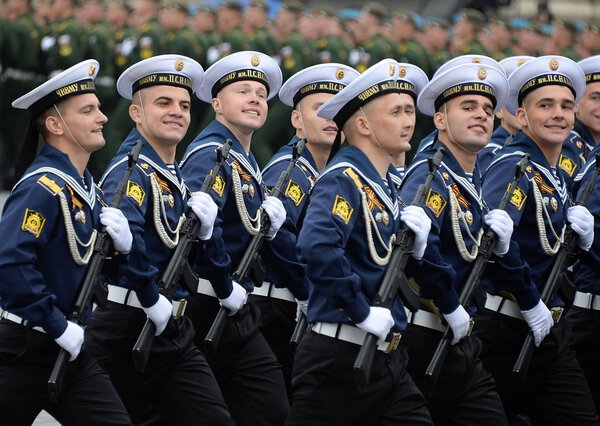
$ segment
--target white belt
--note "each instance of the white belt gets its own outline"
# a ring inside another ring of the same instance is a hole
[[[2,311],[0,315],[0,319],[5,319],[18,324],[25,326],[27,326],[28,321],[23,319],[20,317],[16,315],[6,311]],[[32,329],[40,332],[45,333],[45,332],[42,327],[36,326],[35,327],[31,327]]]
[[[198,293],[206,295],[217,298],[217,296],[213,289],[212,285],[209,281],[205,279],[199,278],[197,290],[197,294]]]
[[[254,287],[252,294],[255,295],[274,298],[283,300],[291,302],[295,302],[295,299],[292,293],[286,288],[277,288],[274,284],[264,281],[261,287]]]
[[[358,345],[362,345],[368,332],[350,324],[330,323],[316,322],[312,327],[312,331],[316,333]],[[396,349],[401,336],[400,333],[394,333],[391,342],[383,341],[376,349],[388,353]]]
[[[585,293],[576,291],[573,303],[573,305],[581,308],[595,310],[600,310],[600,295],[596,295],[589,293]]]
[[[436,314],[420,309],[413,313],[407,310],[407,322],[411,324],[439,331],[444,332],[446,329]]]
[[[125,305],[136,308],[143,309],[143,308],[135,292],[132,290],[118,286],[112,285],[108,285],[108,293],[107,300],[116,303]],[[172,316],[175,318],[180,318],[184,313],[187,302],[185,299],[172,301]]]
[[[486,298],[485,307],[486,309],[506,315],[515,318],[519,319],[524,320],[519,307],[517,303],[516,303],[511,300],[504,297],[495,295],[491,295],[488,293]]]

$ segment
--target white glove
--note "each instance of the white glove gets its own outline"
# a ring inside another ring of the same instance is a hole
[[[155,304],[150,307],[143,309],[147,316],[154,324],[156,329],[155,336],[159,335],[163,332],[166,327],[168,322],[172,315],[172,309],[173,311],[172,303],[163,295],[159,295],[159,299]]]
[[[199,219],[201,223],[201,225],[197,235],[200,240],[207,240],[211,238],[215,221],[218,211],[218,207],[211,197],[211,196],[203,192],[194,192],[188,201],[188,205]]]
[[[267,196],[263,202],[262,207],[268,215],[270,220],[270,226],[268,231],[266,235],[267,239],[273,239],[277,233],[279,229],[285,220],[286,216],[286,212],[282,202],[277,197],[271,196]]]
[[[427,244],[427,240],[431,227],[431,220],[422,208],[418,206],[409,205],[402,210],[400,214],[401,221],[405,223],[415,234],[415,240],[414,240],[412,257],[419,260],[423,257]]]
[[[577,206],[570,207],[567,212],[567,219],[570,223],[573,230],[579,237],[578,245],[582,250],[587,251],[591,248],[594,240],[594,217],[585,206],[575,205]]]
[[[498,256],[502,256],[508,252],[510,244],[510,242],[514,227],[514,223],[506,211],[498,209],[494,209],[484,216],[484,221],[496,234],[498,238],[497,243],[493,251]]]
[[[378,337],[378,344],[381,344],[386,338],[394,324],[394,320],[389,309],[381,307],[370,307],[370,313],[364,321],[356,324],[356,326]]]
[[[467,335],[469,330],[470,324],[470,317],[461,304],[452,313],[448,314],[443,314],[444,317],[451,329],[453,334],[453,338],[450,345],[454,345],[459,342],[459,340]]]
[[[67,320],[67,327],[61,336],[54,340],[57,344],[71,355],[69,361],[75,360],[79,354],[84,340],[84,329],[75,323]]]
[[[536,306],[526,311],[520,311],[528,324],[533,334],[535,346],[539,346],[545,337],[549,334],[550,330],[554,324],[551,312],[544,303],[540,300]]]
[[[121,210],[111,207],[104,206],[101,210],[100,219],[101,224],[105,226],[107,232],[113,241],[114,249],[123,254],[128,254],[131,250],[133,237],[130,230],[128,221],[121,211]]]
[[[301,300],[295,299],[297,303],[296,322],[298,322],[302,314],[304,314],[304,316],[307,316],[308,300]]]
[[[233,316],[243,307],[247,300],[248,294],[244,288],[237,282],[233,281],[233,289],[231,293],[227,298],[223,299],[219,299],[221,306],[227,308],[230,312],[229,316]]]

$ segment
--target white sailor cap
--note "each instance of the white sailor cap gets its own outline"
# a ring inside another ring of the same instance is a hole
[[[597,82],[600,82],[600,55],[594,55],[582,60],[577,63],[581,67],[585,74],[586,80],[586,84]]]
[[[469,54],[467,55],[462,55],[449,60],[440,66],[436,71],[432,78],[433,79],[447,70],[455,67],[459,65],[468,64],[472,63],[485,65],[502,70],[502,68],[498,62],[494,59],[488,56],[476,54]]]
[[[219,60],[207,69],[203,83],[196,92],[197,96],[202,100],[209,103],[223,87],[236,81],[249,80],[258,81],[266,86],[268,92],[267,101],[275,96],[281,87],[282,81],[282,73],[278,64],[269,56],[263,53],[254,51],[240,51],[229,55]]]
[[[509,88],[506,76],[501,67],[493,67],[479,63],[466,63],[449,69],[433,78],[422,91],[418,97],[417,106],[422,113],[430,116],[434,116],[439,107],[454,97],[472,94],[486,96],[491,100],[494,106],[495,112],[504,105]]]
[[[36,117],[51,106],[64,99],[71,96],[87,93],[96,93],[94,81],[99,71],[99,64],[96,60],[88,59],[73,66],[63,71],[41,85],[22,96],[12,102],[13,107],[19,109],[27,109],[31,112],[32,117]]]
[[[351,82],[348,86],[328,100],[316,111],[318,116],[327,119],[333,119],[340,129],[348,118],[363,105],[379,96],[391,93],[405,93],[410,95],[415,99],[428,81],[426,74],[418,67],[407,63],[400,63],[392,59],[384,59],[371,67]]]
[[[166,54],[152,57],[141,61],[131,66],[122,73],[117,82],[117,90],[120,95],[127,99],[131,99],[134,93],[143,88],[158,85],[163,85],[180,87],[185,89],[192,93],[200,86],[204,73],[202,66],[196,61],[186,56],[173,54]]]
[[[359,72],[349,66],[337,63],[325,63],[312,66],[302,70],[291,76],[283,85],[279,91],[279,99],[286,105],[294,108],[302,98],[313,93],[326,93],[337,94],[359,75]]]
[[[500,66],[502,67],[508,77],[519,67],[525,63],[536,58],[533,56],[521,55],[519,56],[513,56],[505,58],[499,61]]]
[[[515,114],[523,99],[530,92],[540,87],[548,85],[562,85],[567,87],[573,92],[576,104],[584,92],[586,83],[585,74],[579,65],[571,59],[564,57],[551,55],[539,57],[527,62],[515,70],[509,77],[510,91],[506,105],[507,110],[512,114]]]

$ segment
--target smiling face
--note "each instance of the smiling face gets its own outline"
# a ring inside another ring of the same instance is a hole
[[[103,134],[103,125],[107,122],[107,118],[100,110],[100,104],[96,95],[92,93],[90,93],[70,97],[57,107],[68,129],[63,129],[63,137],[69,140],[75,139],[80,146],[87,152],[94,152],[101,148],[105,145],[105,140]],[[54,111],[50,109],[50,114],[54,116]]]
[[[182,140],[186,133],[190,122],[190,94],[186,89],[179,87],[159,85],[142,89],[134,94],[133,101],[129,111],[132,119],[136,124],[137,128],[145,139],[158,145],[175,146]]]
[[[575,111],[577,118],[583,122],[585,126],[589,129],[595,141],[600,141],[600,82],[587,84],[586,89],[582,98],[576,106]]]
[[[518,109],[516,114],[524,132],[544,150],[544,147],[560,147],[568,137],[574,124],[574,96],[570,89],[564,86],[556,85],[547,85],[534,90],[528,94],[523,101],[523,106]]]
[[[293,125],[298,131],[298,136],[307,138],[311,145],[316,146],[330,148],[336,136],[338,130],[337,126],[332,120],[328,120],[317,116],[317,110],[322,104],[333,96],[333,94],[327,93],[313,93],[301,99],[296,107],[292,112],[291,120]]]
[[[236,133],[238,132],[244,135],[250,135],[264,124],[267,117],[268,108],[266,99],[268,94],[267,90],[264,84],[251,80],[242,80],[230,84],[222,88],[217,95],[217,97],[212,99],[212,106],[215,111],[217,120]]]
[[[439,131],[439,139],[445,142],[452,141],[466,150],[471,153],[477,153],[489,142],[492,133],[494,116],[492,103],[490,99],[481,95],[463,95],[451,99],[443,105],[434,117],[434,122]]]

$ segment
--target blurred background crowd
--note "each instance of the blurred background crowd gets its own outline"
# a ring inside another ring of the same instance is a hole
[[[558,54],[577,60],[600,52],[600,2],[578,0],[564,1],[489,0],[459,1],[390,1],[385,4],[374,2],[269,0],[224,1],[146,0],[0,0],[0,189],[6,189],[26,131],[29,119],[27,112],[11,108],[11,102],[57,73],[87,58],[97,59],[102,64],[96,84],[103,111],[110,118],[104,130],[107,147],[92,156],[90,169],[97,178],[133,126],[128,114],[129,102],[116,95],[115,83],[122,71],[140,60],[163,53],[176,53],[195,58],[206,68],[225,55],[239,50],[257,50],[275,57],[283,70],[284,80],[299,70],[318,63],[331,62],[347,63],[360,71],[387,57],[418,65],[431,77],[439,66],[452,57],[471,53],[488,55],[498,60],[508,56]],[[292,134],[289,109],[276,99],[271,100],[267,124],[254,135],[253,151],[262,167],[278,147],[288,142]],[[193,121],[180,149],[184,148],[213,117],[211,106],[196,99],[192,107]],[[432,129],[431,120],[417,119],[417,127],[413,140],[418,140]]]

